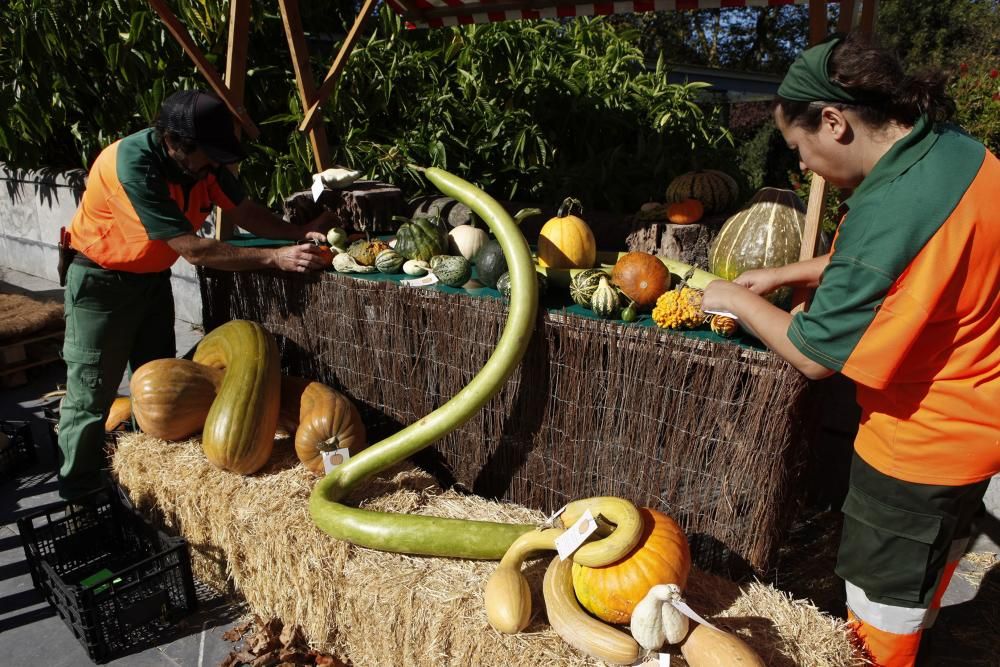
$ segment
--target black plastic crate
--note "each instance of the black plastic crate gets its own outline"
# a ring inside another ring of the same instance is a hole
[[[25,421],[0,421],[0,430],[6,437],[7,443],[0,451],[0,478],[8,478],[20,470],[34,463],[38,459],[30,423]]]
[[[186,539],[168,536],[152,527],[115,489],[95,492],[75,501],[17,520],[33,584],[54,607],[94,661],[101,664],[122,653],[151,646],[178,621],[196,608],[197,601]]]

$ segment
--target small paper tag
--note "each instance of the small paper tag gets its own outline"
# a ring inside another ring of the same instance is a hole
[[[701,617],[695,612],[682,600],[674,600],[670,602],[676,609],[689,618],[702,625],[704,625],[714,630],[718,631],[718,629]]]
[[[414,287],[419,287],[432,285],[438,282],[437,276],[429,272],[427,275],[417,278],[399,281],[404,285]]]
[[[538,526],[538,530],[554,527],[554,522],[566,509],[567,505],[564,505],[548,517]]]
[[[670,667],[671,663],[671,658],[670,654],[659,653],[659,667]]]
[[[727,311],[705,310],[704,311],[706,314],[717,315],[730,318],[734,320],[739,321],[738,317],[732,313]]]
[[[670,654],[662,653],[650,654],[640,659],[639,662],[634,663],[634,667],[670,667],[671,663],[670,661],[671,657]]]
[[[555,541],[557,551],[562,560],[569,558],[585,541],[588,537],[596,531],[598,526],[596,521],[588,509],[580,518],[561,535]]]
[[[340,448],[330,452],[321,452],[325,473],[328,474],[336,467],[346,462],[350,459],[349,448]]]
[[[314,201],[318,201],[320,197],[325,189],[325,187],[319,175],[315,175],[313,181],[313,183],[311,187],[311,191]]]

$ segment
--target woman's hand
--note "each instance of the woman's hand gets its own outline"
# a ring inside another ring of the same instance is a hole
[[[749,294],[749,290],[745,287],[726,280],[714,280],[705,288],[702,299],[702,310],[711,311],[736,313],[740,300]]]
[[[754,269],[744,272],[734,279],[734,283],[748,289],[755,294],[762,296],[766,295],[781,287],[785,284],[781,277],[780,270],[773,268],[767,268],[763,269]]]
[[[284,271],[297,272],[303,272],[323,269],[329,264],[323,260],[323,253],[320,248],[312,244],[299,244],[275,249],[274,262],[277,268]]]

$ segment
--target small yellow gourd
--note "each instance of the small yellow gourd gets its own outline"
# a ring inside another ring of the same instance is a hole
[[[539,266],[566,269],[594,267],[596,259],[596,242],[592,231],[585,221],[572,213],[574,207],[582,211],[579,200],[572,198],[565,198],[555,217],[546,222],[540,231],[537,247]]]
[[[690,667],[765,667],[763,660],[744,642],[734,634],[717,630],[701,624],[697,624],[681,645],[681,652]]]
[[[505,553],[496,570],[489,578],[485,591],[485,604],[487,617],[491,626],[501,633],[515,634],[527,627],[531,616],[531,593],[527,580],[521,572],[522,563],[533,553],[542,550],[552,550],[556,548],[555,539],[565,531],[561,529],[547,529],[540,531],[531,531],[520,536]]]
[[[688,617],[677,610],[672,603],[681,600],[681,589],[674,584],[654,585],[631,613],[630,628],[633,637],[644,648],[651,651],[659,649],[664,643],[676,644],[682,641],[687,634],[689,626]]]
[[[564,560],[557,556],[549,564],[543,580],[543,596],[550,625],[567,643],[589,655],[610,664],[621,665],[631,665],[637,660],[640,650],[638,643],[630,636],[590,616],[580,606],[574,594],[572,578],[572,560]]]

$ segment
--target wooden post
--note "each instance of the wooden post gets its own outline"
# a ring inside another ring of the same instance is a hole
[[[314,101],[306,111],[303,121],[299,124],[299,130],[304,132],[310,130],[318,118],[318,112],[331,93],[339,78],[346,64],[348,58],[363,30],[372,17],[372,12],[378,0],[365,0],[354,23],[333,63],[327,73]]]
[[[859,29],[866,35],[870,37],[875,34],[875,25],[877,14],[878,4],[878,0],[863,0],[860,24]]]
[[[195,64],[200,73],[204,76],[215,93],[227,106],[232,114],[238,118],[250,138],[255,139],[259,136],[259,130],[247,114],[241,103],[234,101],[229,90],[214,68],[207,60],[195,44],[186,29],[168,8],[164,0],[148,0],[149,4],[158,14],[169,31]]]
[[[233,99],[240,109],[245,109],[244,105],[250,18],[251,12],[250,0],[231,0],[225,78],[225,83]],[[235,226],[219,207],[215,208],[216,217],[215,238],[219,240],[226,240],[233,237]],[[238,139],[241,133],[241,124],[234,119],[234,131]],[[229,165],[230,169],[234,174],[238,172],[238,165]]]
[[[308,57],[308,49],[305,41],[298,0],[279,0],[279,6],[282,16],[284,28],[291,55],[299,94],[303,110],[309,110],[317,99],[316,90]],[[328,141],[323,124],[319,123],[310,128],[308,132],[316,168],[320,172],[331,166]]]
[[[849,33],[853,27],[855,21],[856,15],[857,4],[855,0],[840,0],[840,13],[837,30],[841,33]]]
[[[826,37],[828,32],[827,9],[827,0],[809,0],[809,44],[812,45],[819,43]]]

